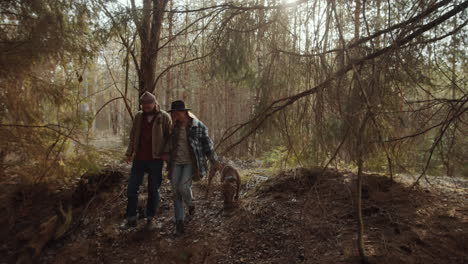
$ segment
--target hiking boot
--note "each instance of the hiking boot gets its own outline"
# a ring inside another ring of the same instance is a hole
[[[156,229],[157,229],[156,220],[152,218],[151,218],[147,220],[146,229],[150,231],[152,231]]]
[[[137,220],[127,220],[122,224],[120,225],[120,229],[123,230],[128,230],[136,227],[137,225]]]
[[[189,206],[189,215],[192,216],[195,214],[195,205],[193,204]]]
[[[176,237],[180,236],[184,234],[184,224],[183,220],[178,220],[177,222],[176,220],[175,231],[175,235]]]

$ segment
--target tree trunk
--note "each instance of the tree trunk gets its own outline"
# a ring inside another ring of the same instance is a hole
[[[173,70],[169,69],[166,74],[166,80],[165,95],[166,109],[169,109],[170,107],[172,96],[173,84],[173,80],[172,71]],[[173,13],[169,13],[168,16],[168,24],[169,22],[168,31],[168,39],[172,39],[173,35]],[[168,51],[167,56],[167,62],[169,66],[173,64],[172,56],[172,52],[173,52],[171,44],[167,46]],[[173,11],[173,0],[170,0],[170,5],[169,9]]]
[[[188,94],[190,93],[186,92],[189,90],[189,79],[188,81],[189,73],[188,65],[186,62],[182,67],[183,74],[182,87],[182,93],[181,98],[185,101],[189,100]],[[185,54],[184,59],[189,56],[188,55],[190,46],[188,39],[188,33],[186,30],[184,34],[184,38]],[[187,12],[185,15],[185,26],[187,27],[189,24],[189,17]],[[186,9],[189,9],[189,5],[187,0],[186,3]],[[190,87],[190,90],[193,90],[193,87]],[[192,105],[190,101],[189,104],[191,104]]]
[[[355,25],[354,32],[354,39],[357,40],[359,39],[360,35],[360,22],[359,24],[360,19],[361,5],[361,0],[356,0],[355,2],[356,6],[354,14],[354,18],[355,22],[354,27]]]
[[[139,83],[139,96],[146,91],[154,92],[156,85],[156,70],[162,24],[164,13],[168,0],[143,0],[143,14],[141,20],[137,15],[135,1],[131,0],[132,6],[133,18],[138,30],[138,33],[140,41],[140,69],[138,73]]]

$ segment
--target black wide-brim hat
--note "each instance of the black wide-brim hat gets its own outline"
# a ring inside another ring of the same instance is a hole
[[[183,100],[176,100],[171,103],[171,109],[167,111],[169,112],[178,111],[187,111],[192,109],[190,108],[186,108],[185,104]]]

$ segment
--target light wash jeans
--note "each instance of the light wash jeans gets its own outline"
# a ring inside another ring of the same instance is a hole
[[[175,221],[184,220],[184,203],[188,209],[192,202],[192,164],[175,164],[172,174],[171,181],[173,195],[175,216]]]

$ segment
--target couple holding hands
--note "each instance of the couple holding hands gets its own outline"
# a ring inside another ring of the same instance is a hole
[[[148,92],[141,94],[140,100],[141,110],[134,117],[129,143],[126,153],[127,163],[133,163],[128,183],[127,192],[128,201],[126,213],[126,220],[120,228],[127,229],[137,226],[138,191],[144,177],[144,173],[148,172],[148,197],[146,209],[147,229],[152,230],[156,229],[155,216],[160,201],[159,189],[162,182],[163,161],[167,162],[168,173],[172,189],[175,217],[175,236],[184,234],[184,218],[185,214],[184,205],[190,215],[194,215],[195,207],[192,201],[192,179],[196,180],[202,178],[207,172],[207,160],[211,162],[212,166],[219,166],[212,142],[208,135],[208,128],[190,112],[182,100],[173,101],[169,113],[161,109],[154,95]]]

